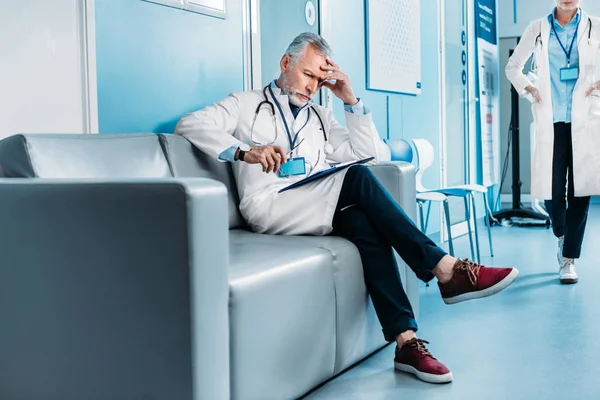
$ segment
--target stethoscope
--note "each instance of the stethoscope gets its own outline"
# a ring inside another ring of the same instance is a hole
[[[588,32],[588,45],[592,44],[591,43],[591,38],[592,26],[592,22],[590,17],[588,17],[588,23],[589,27]]]
[[[276,141],[279,135],[279,131],[276,116],[275,108],[276,106],[282,118],[283,124],[286,131],[290,146],[290,157],[293,158],[293,153],[300,145],[304,140],[303,138],[297,145],[296,143],[299,134],[306,126],[310,120],[312,110],[319,120],[325,143],[325,153],[330,155],[333,151],[333,147],[328,142],[326,131],[321,117],[311,104],[309,107],[307,119],[304,125],[296,134],[292,139],[292,136],[281,106],[275,97],[270,85],[266,85],[262,90],[265,100],[261,101],[256,107],[250,132],[250,138],[253,143],[257,145],[271,145]],[[255,124],[261,110],[265,108],[266,105],[268,111],[270,111],[275,131],[275,135],[272,141],[264,143],[255,141],[253,136]],[[267,94],[267,89],[270,93],[271,97],[275,103],[271,102]]]
[[[588,17],[588,27],[589,25],[588,33],[588,37],[587,41],[589,46],[591,44],[591,42],[592,22],[590,17]],[[541,44],[541,32],[536,38],[536,42],[535,40],[536,46],[539,41]]]
[[[588,36],[587,41],[589,46],[591,44],[591,40],[592,26],[593,28],[592,22],[590,17],[588,17]],[[534,55],[534,60],[532,60],[530,68],[531,72],[535,72],[536,67],[535,66],[536,62],[535,57],[535,52]],[[536,38],[535,44],[536,48],[538,43],[542,44],[541,35],[541,31]]]

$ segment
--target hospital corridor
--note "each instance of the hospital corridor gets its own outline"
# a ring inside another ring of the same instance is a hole
[[[596,252],[600,238],[600,1],[583,0],[0,0],[0,400],[583,400],[600,398],[595,359],[600,353],[599,265]]]

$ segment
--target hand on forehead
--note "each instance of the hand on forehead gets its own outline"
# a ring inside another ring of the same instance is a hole
[[[331,72],[327,70],[327,67],[331,66],[332,62],[320,53],[312,46],[307,46],[307,47],[304,53],[299,59],[297,63],[297,66],[307,70],[317,77],[320,81],[324,79]]]

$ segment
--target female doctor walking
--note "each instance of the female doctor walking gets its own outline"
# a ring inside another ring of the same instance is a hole
[[[533,157],[531,187],[532,197],[545,200],[546,208],[552,221],[554,234],[558,239],[559,278],[561,283],[575,283],[579,280],[575,268],[575,259],[580,257],[591,194],[600,194],[600,104],[600,81],[595,81],[594,77],[600,41],[600,19],[588,15],[579,8],[580,0],[556,0],[556,8],[546,17],[532,22],[527,28],[506,67],[506,75],[521,96],[530,96],[535,127],[535,148]],[[533,53],[534,57],[533,71],[526,76],[523,72],[524,65]]]

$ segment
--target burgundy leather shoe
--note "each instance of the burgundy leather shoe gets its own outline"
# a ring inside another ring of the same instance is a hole
[[[454,274],[452,280],[444,284],[438,283],[443,300],[447,304],[453,304],[468,300],[486,297],[498,293],[510,285],[515,280],[520,272],[515,268],[498,268],[486,267],[468,260],[469,259],[458,260],[454,266]]]
[[[413,374],[419,379],[425,382],[432,383],[447,383],[452,381],[453,377],[451,371],[430,354],[425,345],[427,341],[418,338],[414,338],[407,342],[400,348],[396,348],[394,361],[395,369],[404,372]]]

